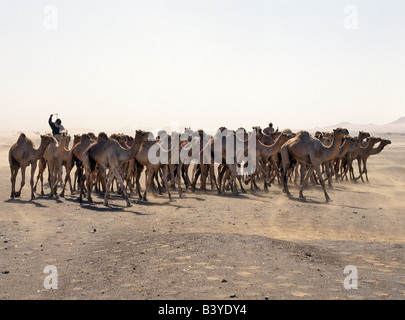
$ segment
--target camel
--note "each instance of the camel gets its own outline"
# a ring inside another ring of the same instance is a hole
[[[349,170],[351,165],[352,159],[352,154],[358,152],[355,150],[358,150],[361,146],[364,140],[371,136],[370,135],[369,133],[364,131],[359,131],[357,138],[358,140],[347,152],[345,156],[341,159],[340,169],[341,175],[341,177],[342,181],[345,177],[347,182],[348,178],[347,177],[347,173]]]
[[[340,164],[342,160],[349,152],[355,148],[358,143],[359,145],[359,140],[357,137],[351,138],[353,137],[346,137],[344,141],[344,142],[339,149],[339,151],[335,158],[333,160],[335,177],[336,181],[338,181]]]
[[[195,189],[198,178],[201,176],[200,180],[201,180],[200,190],[206,190],[206,180],[209,174],[211,185],[211,189],[215,187],[218,191],[218,185],[214,170],[214,164],[211,157],[211,162],[207,161],[207,156],[206,152],[210,153],[209,147],[207,147],[212,141],[213,137],[208,135],[200,128],[192,138],[188,145],[184,146],[184,149],[190,149],[189,154],[192,158],[197,160],[198,164],[194,164],[194,169],[193,167],[191,186],[192,192],[195,192]],[[192,149],[198,150],[198,154],[192,154]]]
[[[208,171],[213,169],[214,162],[220,164],[218,168],[219,173],[218,178],[218,193],[220,194],[224,193],[225,181],[230,177],[230,185],[234,194],[238,194],[236,182],[238,180],[242,192],[246,193],[241,182],[241,177],[238,173],[238,168],[241,164],[239,159],[246,155],[249,156],[256,151],[248,149],[254,146],[249,146],[249,136],[255,133],[255,131],[248,134],[243,128],[239,128],[243,132],[243,137],[240,137],[239,133],[232,130],[229,130],[224,127],[220,127],[214,137],[212,137],[200,152],[201,183],[201,187],[205,187],[205,182],[208,176]],[[233,155],[227,154],[227,139],[232,139],[234,143]],[[236,148],[239,139],[239,143],[243,143],[243,150],[240,150],[243,154],[238,155]],[[209,161],[208,156],[210,156],[211,161]],[[227,163],[229,159],[232,163]]]
[[[337,154],[343,138],[350,133],[344,128],[337,128],[333,130],[334,138],[332,144],[328,146],[323,145],[318,139],[314,138],[306,131],[301,131],[293,138],[289,140],[282,146],[280,151],[282,159],[283,170],[282,174],[283,186],[283,190],[289,198],[292,196],[288,189],[287,182],[287,170],[294,160],[302,163],[308,166],[309,168],[303,180],[299,194],[300,199],[304,199],[303,190],[308,179],[312,174],[315,171],[322,186],[326,201],[327,202],[331,200],[326,190],[324,181],[321,172],[321,165],[326,161],[333,159]]]
[[[179,143],[167,143],[169,139],[161,139],[164,137],[160,137],[159,141],[145,141],[141,143],[139,150],[135,157],[135,159],[140,166],[146,167],[145,174],[145,189],[143,197],[141,195],[139,181],[137,178],[137,187],[139,200],[147,201],[147,192],[151,190],[153,177],[157,174],[158,170],[163,169],[163,178],[168,194],[169,200],[172,201],[172,198],[168,182],[168,166],[172,164],[171,161],[172,155],[178,158],[180,147]],[[150,157],[151,154],[156,155],[157,158],[152,160]],[[181,190],[180,181],[178,180],[180,195],[181,197]],[[167,159],[167,163],[160,161],[163,159]],[[180,165],[179,173],[181,172],[181,166]],[[168,148],[170,144],[170,150]],[[181,165],[181,162],[178,163]],[[180,177],[180,174],[177,176]]]
[[[379,154],[387,145],[391,144],[391,141],[389,140],[383,139],[377,147],[371,149],[371,151],[367,154],[365,154],[361,156],[361,160],[363,164],[363,172],[361,173],[365,174],[366,178],[366,181],[369,182],[367,171],[367,161],[369,157],[369,156]],[[358,179],[361,177],[359,176],[357,179]]]
[[[68,153],[66,149],[70,141],[70,136],[66,132],[62,132],[60,136],[60,140],[58,143],[57,139],[50,143],[45,152],[43,157],[39,160],[39,172],[37,176],[37,180],[35,184],[34,189],[36,191],[38,181],[41,180],[41,194],[44,195],[43,184],[43,173],[47,165],[48,167],[48,178],[51,191],[51,197],[57,194],[57,184],[60,182],[62,174],[62,165],[64,158]]]
[[[83,175],[82,155],[83,151],[91,144],[95,142],[97,138],[88,132],[87,134],[83,134],[79,137],[75,137],[76,142],[73,146],[68,155],[66,162],[66,175],[64,185],[61,193],[60,194],[61,197],[64,197],[65,193],[65,189],[68,181],[70,181],[70,174],[72,169],[74,165],[76,165],[76,169],[73,189],[76,189],[76,180],[81,181]],[[70,182],[71,191],[72,195],[73,191]]]
[[[353,164],[352,164],[355,159],[357,159],[359,172],[360,174],[359,178],[361,178],[362,182],[364,182],[363,175],[362,177],[361,161],[362,157],[368,157],[371,152],[371,151],[376,143],[381,142],[382,139],[378,137],[368,137],[366,138],[367,146],[364,146],[366,147],[361,146],[351,153],[351,161],[349,164],[349,169],[351,178],[352,177],[353,181],[357,181],[359,179],[355,177],[354,173]]]
[[[274,155],[278,154],[283,144],[293,137],[293,136],[285,133],[281,133],[278,137],[273,144],[269,145],[264,144],[260,139],[257,139],[256,148],[256,168],[258,168],[257,172],[264,172],[265,166],[270,162],[273,166],[273,167],[277,174],[279,173],[279,169],[275,160]],[[264,189],[267,190],[267,183],[265,178],[264,181]],[[254,179],[252,176],[251,181],[252,185],[254,183]],[[253,189],[252,186],[251,184],[251,189]],[[267,173],[264,174],[267,176]]]
[[[21,133],[16,143],[12,145],[9,151],[9,161],[11,173],[11,198],[20,197],[22,189],[25,184],[25,172],[27,166],[31,165],[31,177],[30,181],[31,189],[31,200],[35,200],[34,180],[34,176],[37,165],[38,160],[44,155],[45,151],[48,146],[54,139],[51,135],[47,134],[45,135],[41,135],[41,142],[39,148],[35,149],[33,142],[23,133]],[[21,169],[22,178],[20,187],[19,191],[16,191],[15,188],[16,179],[19,169]]]
[[[88,147],[82,154],[82,160],[85,171],[85,179],[82,179],[81,183],[80,202],[82,202],[84,180],[86,181],[87,185],[88,200],[90,204],[94,204],[91,195],[93,176],[95,174],[97,165],[101,166],[104,170],[109,169],[108,178],[104,198],[104,205],[108,207],[108,200],[110,193],[110,187],[114,176],[118,180],[124,197],[128,207],[132,206],[131,202],[129,201],[119,169],[122,164],[134,158],[138,152],[141,144],[147,140],[150,133],[137,129],[133,145],[128,149],[123,148],[116,140],[108,138],[106,134],[100,133],[96,142],[88,146]]]

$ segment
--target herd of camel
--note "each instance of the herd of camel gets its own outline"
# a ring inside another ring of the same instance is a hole
[[[96,192],[104,195],[104,205],[107,206],[114,183],[128,206],[132,206],[128,196],[136,191],[140,201],[147,201],[147,192],[159,190],[159,193],[166,192],[172,201],[171,190],[177,189],[181,198],[184,189],[195,191],[198,180],[201,190],[206,190],[207,181],[221,194],[230,190],[237,195],[239,185],[242,192],[246,192],[243,186],[249,184],[252,192],[259,189],[256,182],[262,181],[264,190],[268,191],[268,187],[273,183],[279,183],[288,197],[292,197],[288,185],[292,183],[300,185],[299,197],[304,199],[303,190],[309,182],[322,185],[326,201],[330,200],[325,185],[326,180],[330,185],[334,176],[336,181],[345,179],[355,181],[359,179],[368,181],[367,160],[370,156],[379,154],[391,141],[371,136],[366,132],[360,131],[357,136],[350,136],[346,128],[337,128],[330,132],[317,132],[313,135],[306,131],[294,133],[289,130],[266,132],[259,127],[253,127],[251,131],[236,131],[221,127],[214,136],[209,136],[203,130],[193,131],[188,127],[177,139],[163,131],[154,139],[149,131],[137,130],[134,137],[122,134],[107,135],[104,131],[97,135],[90,133],[74,135],[73,146],[69,149],[71,138],[65,131],[57,139],[50,134],[41,135],[40,147],[36,148],[31,140],[22,132],[8,153],[11,172],[11,198],[18,198],[25,183],[25,172],[27,167],[31,165],[31,199],[35,199],[37,184],[41,182],[41,194],[44,195],[43,173],[47,167],[50,196],[64,197],[67,184],[69,184],[71,194],[80,193],[79,199],[82,204],[84,194],[93,205],[92,193]],[[227,138],[242,143],[244,155],[250,154],[245,162],[229,162],[230,152],[224,145]],[[177,161],[180,153],[189,154],[197,149],[193,156],[196,161]],[[255,161],[255,170],[246,174],[240,174],[249,161]],[[20,188],[16,192],[16,178],[20,168],[22,177]],[[145,191],[141,194],[140,176],[145,172]],[[358,163],[358,176],[355,175],[353,164],[356,159]],[[158,157],[152,161],[150,155],[153,148]],[[39,172],[34,183],[37,166]],[[158,160],[164,158],[169,160],[165,162]],[[255,144],[249,144],[253,137]],[[58,187],[62,189],[58,196]],[[72,182],[71,173],[75,176]]]

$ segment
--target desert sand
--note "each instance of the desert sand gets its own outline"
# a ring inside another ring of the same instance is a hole
[[[333,189],[327,189],[333,201],[326,204],[320,186],[310,187],[305,193],[307,200],[288,199],[276,182],[267,193],[261,190],[235,196],[228,194],[220,196],[214,191],[192,193],[187,191],[183,199],[179,199],[177,191],[173,191],[174,201],[169,203],[167,195],[150,195],[148,203],[136,203],[136,197],[132,197],[133,206],[127,209],[122,198],[114,194],[109,208],[103,207],[103,198],[95,196],[96,206],[79,205],[76,195],[67,194],[65,198],[49,198],[47,185],[44,195],[31,202],[29,182],[24,188],[20,199],[10,200],[10,173],[8,163],[8,150],[18,136],[2,134],[0,140],[0,299],[168,299],[183,300],[206,299],[377,299],[405,299],[405,217],[405,134],[379,134],[383,138],[393,141],[379,154],[371,157],[368,162],[370,183],[334,182]],[[57,289],[46,289],[43,282],[50,273],[44,273],[45,266],[57,267]],[[345,278],[355,273],[344,273],[345,266],[354,266],[357,271],[357,288],[345,288]],[[292,195],[298,197],[298,187],[291,185]],[[21,177],[19,173],[17,180],[18,186]]]

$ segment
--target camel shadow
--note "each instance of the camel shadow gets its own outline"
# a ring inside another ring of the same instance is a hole
[[[231,198],[244,199],[248,199],[248,197],[247,193],[243,193],[239,192],[237,194],[231,193],[216,193],[217,198],[218,197]]]
[[[39,200],[52,201],[52,200],[59,204],[65,203],[61,200],[61,197],[60,196],[52,197],[49,195],[39,195],[35,198]]]
[[[202,201],[206,201],[206,199],[196,196],[197,195],[193,192],[187,192],[189,193],[183,192],[182,197],[180,198],[177,196],[173,197],[174,200],[193,199],[193,200]]]
[[[139,200],[131,201],[135,204],[143,206],[151,206],[149,207],[158,206],[166,207],[169,206],[177,208],[175,209],[188,208],[194,208],[190,206],[186,206],[175,204],[175,202],[179,200],[181,201],[183,199],[174,199],[171,201],[159,202],[155,202],[151,201],[148,199],[147,201],[141,200]]]
[[[328,201],[330,202],[322,201],[323,202],[315,200],[306,198],[301,198],[292,196],[287,198],[291,201],[302,203],[315,204],[319,205],[326,204],[331,204],[332,200]]]
[[[150,215],[150,214],[139,212],[140,211],[131,210],[132,207],[121,206],[112,204],[107,205],[109,206],[104,206],[102,202],[96,202],[93,204],[81,204],[81,208],[92,211],[101,212],[110,212],[108,213],[115,212],[119,212],[132,213],[132,214],[144,216],[145,215]]]
[[[40,203],[39,203],[34,200],[30,200],[12,199],[11,198],[4,201],[5,203],[28,204],[34,205],[39,208],[47,208],[49,207],[44,205]]]

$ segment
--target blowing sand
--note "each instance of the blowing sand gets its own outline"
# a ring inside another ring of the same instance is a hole
[[[405,299],[405,220],[404,216],[405,192],[405,135],[379,135],[393,142],[379,154],[369,158],[368,165],[370,183],[337,182],[328,191],[333,201],[326,204],[320,185],[306,189],[307,201],[290,200],[282,193],[279,184],[273,185],[268,193],[261,191],[236,196],[228,195],[218,196],[215,191],[187,193],[180,200],[176,191],[172,191],[175,201],[169,202],[167,196],[150,195],[148,203],[134,203],[133,207],[127,209],[122,198],[114,195],[109,208],[103,206],[103,199],[95,196],[96,206],[78,205],[77,196],[67,192],[66,198],[51,198],[46,194],[31,202],[29,182],[24,188],[21,199],[10,200],[10,173],[8,163],[8,150],[18,136],[0,135],[0,299],[265,299],[388,299]],[[44,289],[44,268],[49,265],[57,267],[58,289]],[[344,273],[345,266],[354,266],[357,270],[357,288],[345,289],[345,277],[355,276],[354,272]],[[291,185],[292,194],[298,197],[298,188]],[[18,186],[21,175],[17,179]]]

